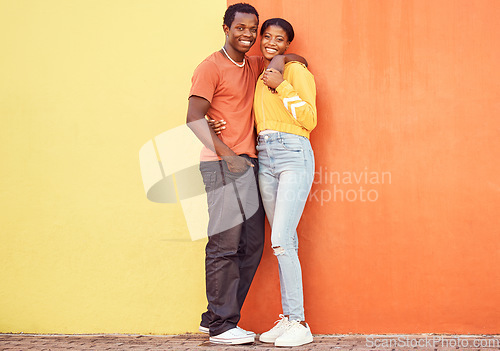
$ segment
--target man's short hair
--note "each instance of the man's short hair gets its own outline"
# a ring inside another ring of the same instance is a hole
[[[236,12],[242,13],[253,14],[257,17],[258,22],[259,20],[259,16],[257,11],[252,5],[245,3],[237,3],[228,7],[226,11],[222,22],[230,28],[234,20]]]

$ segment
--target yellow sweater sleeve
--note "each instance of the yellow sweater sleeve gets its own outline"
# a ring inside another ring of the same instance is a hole
[[[283,102],[284,106],[293,118],[304,128],[310,132],[316,127],[317,121],[316,98],[316,89],[314,77],[303,64],[292,62],[284,77],[285,79],[276,89],[278,95]]]

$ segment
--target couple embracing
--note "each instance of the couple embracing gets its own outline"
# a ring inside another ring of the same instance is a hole
[[[262,56],[245,55],[257,40],[259,29],[259,16],[254,7],[248,4],[238,3],[228,7],[224,16],[225,43],[221,50],[210,55],[196,68],[192,80],[187,117],[187,124],[205,145],[201,153],[200,169],[206,189],[209,212],[208,241],[206,248],[206,291],[208,302],[207,310],[202,316],[200,331],[210,334],[210,342],[224,344],[241,344],[254,342],[256,334],[238,327],[240,312],[263,252],[265,232],[264,221],[266,215],[272,228],[271,245],[278,260],[283,314],[273,328],[259,336],[260,341],[281,346],[299,346],[313,341],[311,331],[305,320],[301,268],[298,256],[298,239],[296,229],[303,211],[313,180],[314,172],[314,155],[308,138],[317,123],[315,82],[304,58],[285,52],[295,36],[291,24],[280,18],[266,20],[260,29],[260,44]]]

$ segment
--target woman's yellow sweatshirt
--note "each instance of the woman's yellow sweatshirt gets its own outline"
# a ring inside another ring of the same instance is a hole
[[[272,93],[260,78],[257,81],[254,100],[254,109],[257,132],[268,129],[299,135],[309,138],[310,133],[315,127],[317,123],[316,96],[316,89],[314,77],[304,65],[298,62],[290,62],[285,65],[283,76],[284,80],[276,89],[276,93]]]

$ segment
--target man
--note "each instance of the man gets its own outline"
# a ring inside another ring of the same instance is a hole
[[[261,258],[264,244],[264,221],[265,217],[257,181],[258,164],[255,146],[256,137],[252,107],[256,81],[265,67],[263,57],[250,57],[245,55],[256,41],[259,21],[258,14],[254,7],[248,4],[239,3],[229,6],[225,13],[223,28],[226,38],[223,48],[207,57],[195,70],[192,80],[187,117],[187,124],[205,145],[201,155],[200,169],[206,189],[209,210],[208,241],[206,248],[206,290],[208,302],[207,312],[202,315],[200,331],[209,332],[211,342],[226,344],[240,344],[253,342],[256,334],[237,327],[240,317],[240,311]],[[218,137],[208,125],[205,116],[215,120],[225,120],[228,127],[227,131]],[[285,59],[281,57],[271,63],[282,71]],[[287,60],[298,57],[290,54]]]

